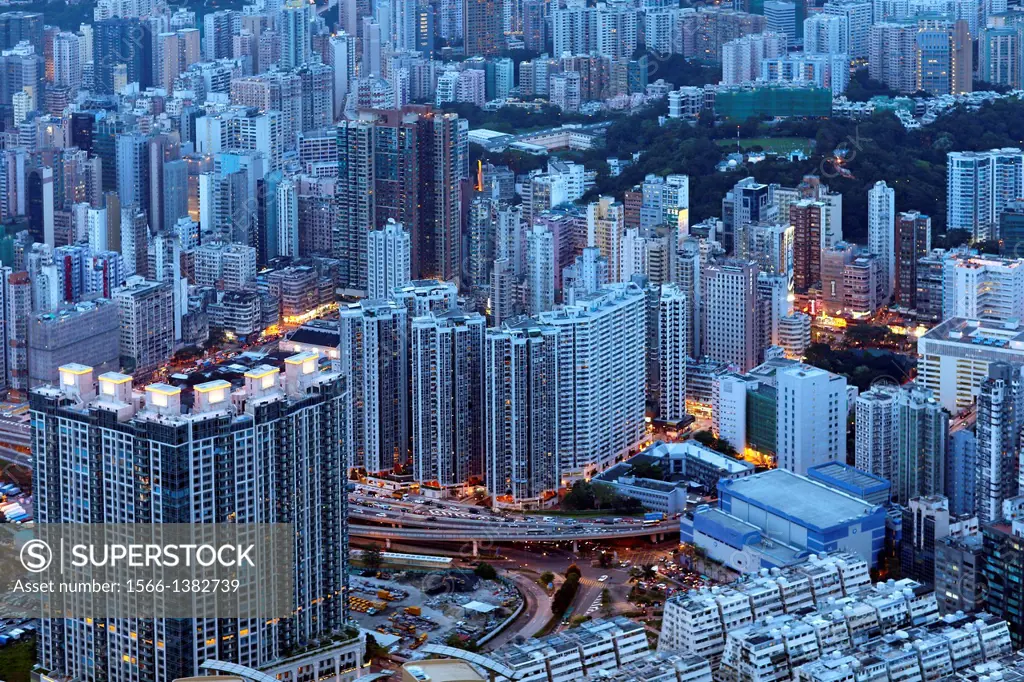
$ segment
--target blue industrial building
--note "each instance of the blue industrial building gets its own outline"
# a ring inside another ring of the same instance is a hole
[[[889,481],[847,464],[839,462],[829,462],[808,468],[808,478],[850,495],[867,501],[873,504],[886,505],[891,501],[891,485]]]
[[[886,512],[883,506],[786,470],[778,469],[742,478],[719,481],[719,508],[701,507],[682,521],[681,539],[702,548],[709,557],[739,571],[748,572],[795,563],[808,554],[848,551],[858,554],[875,567],[885,546]]]

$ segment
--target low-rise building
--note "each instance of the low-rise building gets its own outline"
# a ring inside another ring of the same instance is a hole
[[[871,589],[868,563],[852,553],[834,553],[826,556],[810,555],[789,568],[766,570],[742,578],[726,586],[691,590],[666,600],[662,631],[658,646],[659,651],[682,651],[708,658],[716,668],[724,649],[726,633],[731,629],[751,624],[757,619],[791,613],[811,607],[829,608],[840,597],[850,597],[853,604],[864,600],[855,597],[866,590],[884,590],[884,583]]]
[[[644,626],[623,617],[583,622],[579,627],[556,635],[530,640],[522,644],[509,644],[494,652],[490,657],[514,672],[516,682],[576,682],[586,675],[631,664],[649,656],[650,652]],[[509,678],[499,675],[497,679],[501,682],[510,682]]]
[[[120,368],[119,339],[120,331],[117,306],[109,299],[97,299],[93,301],[82,302],[54,312],[33,315],[29,324],[28,343],[29,386],[57,383],[60,366],[71,362],[94,367],[100,372],[116,371]]]
[[[715,490],[719,480],[737,478],[752,475],[756,468],[750,463],[723,454],[691,440],[677,443],[655,442],[630,460],[616,465],[593,479],[595,484],[605,485],[621,495],[639,500],[647,509],[671,515],[685,510],[688,492],[695,491],[711,492]],[[661,477],[638,475],[636,471],[648,471],[659,470]]]

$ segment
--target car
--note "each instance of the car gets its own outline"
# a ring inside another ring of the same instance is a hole
[[[376,514],[376,517],[383,518],[387,518],[388,516],[386,513],[380,512]]]
[[[607,575],[603,575],[598,578],[598,582],[604,582],[608,580],[609,578],[609,576]]]

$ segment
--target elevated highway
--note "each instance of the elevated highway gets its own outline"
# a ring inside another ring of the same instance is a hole
[[[425,543],[451,542],[472,544],[474,556],[479,552],[479,542],[573,542],[575,553],[577,543],[582,540],[594,541],[648,537],[653,541],[660,541],[666,534],[679,532],[679,521],[666,521],[654,526],[644,526],[640,525],[607,527],[581,526],[569,526],[560,530],[556,527],[508,527],[494,524],[478,527],[458,527],[454,525],[436,525],[429,527],[412,527],[396,525],[406,519],[388,519],[374,518],[379,523],[393,523],[395,527],[388,527],[352,524],[349,529],[350,535],[363,538],[383,540],[388,548],[392,540]]]

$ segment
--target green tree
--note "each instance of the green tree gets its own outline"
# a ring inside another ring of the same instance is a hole
[[[546,587],[554,582],[555,575],[550,571],[544,571],[539,577],[538,581],[542,586]]]
[[[555,616],[562,617],[574,600],[579,588],[579,577],[577,574],[567,575],[566,579],[556,592],[552,600],[552,611]]]
[[[580,568],[577,564],[573,563],[567,568],[565,573],[568,580],[571,576],[575,576],[578,581],[582,576],[582,572]]]
[[[493,565],[482,561],[474,570],[475,574],[482,579],[487,580],[496,580],[498,576],[497,572]]]
[[[364,550],[363,557],[363,563],[368,569],[375,572],[380,570],[383,563],[383,556],[381,548],[375,543],[373,543]]]

